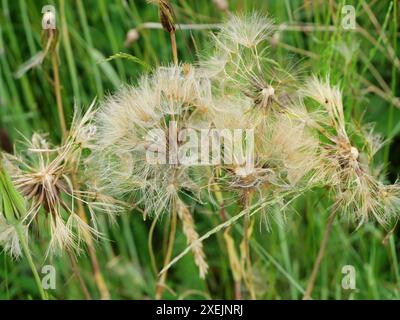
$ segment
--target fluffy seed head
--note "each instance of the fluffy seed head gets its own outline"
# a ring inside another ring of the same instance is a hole
[[[268,39],[274,30],[272,22],[265,17],[255,12],[251,14],[240,16],[234,16],[230,18],[227,23],[222,26],[218,35],[218,43],[225,45],[232,50],[237,50],[239,45],[249,48],[255,48],[262,42]]]

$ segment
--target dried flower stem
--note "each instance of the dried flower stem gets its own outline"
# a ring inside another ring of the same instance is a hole
[[[219,184],[214,181],[213,181],[212,185],[213,191],[220,207],[221,211],[221,218],[225,223],[226,219],[226,218],[224,210],[224,200]],[[235,300],[242,300],[241,289],[241,281],[236,279],[235,275],[234,277],[234,294]],[[228,259],[232,275],[234,275],[234,270],[235,268],[233,267],[231,259]],[[225,236],[224,239],[225,243],[228,249],[229,246],[228,241],[228,240]]]
[[[41,280],[35,266],[29,249],[27,243],[24,233],[20,224],[16,224],[15,227],[17,234],[21,244],[22,249],[30,267],[32,272],[42,300],[48,300],[47,294],[45,292],[42,286]]]
[[[93,240],[89,234],[84,233],[85,240],[88,246],[89,253],[94,274],[94,278],[97,286],[100,293],[101,299],[106,300],[110,300],[110,294],[108,290],[101,272],[96,254],[94,246]],[[87,224],[87,219],[84,208],[82,202],[77,201],[78,207],[78,214],[81,219]],[[76,184],[76,182],[73,183]]]
[[[54,88],[59,119],[62,135],[64,139],[67,137],[67,132],[65,118],[62,102],[61,93],[58,64],[57,53],[54,49],[51,55],[52,66],[53,72]]]
[[[175,237],[177,222],[177,205],[175,200],[173,200],[172,209],[171,224],[168,245],[164,261],[164,268],[169,265],[171,260],[173,248],[174,246]],[[165,272],[161,274],[160,279],[157,285],[156,292],[156,298],[157,300],[161,299],[163,291],[164,291],[166,279],[167,277],[167,272]]]
[[[78,267],[74,256],[71,252],[72,251],[68,250],[68,253],[73,271],[74,274],[77,278],[79,282],[81,288],[86,300],[92,300],[91,296],[88,290],[82,277]]]
[[[176,40],[175,31],[171,31],[170,34],[171,40],[171,44],[173,56],[173,60],[175,65],[179,64],[178,63],[178,58],[177,47]]]
[[[224,223],[226,220],[225,211],[224,198],[222,194],[221,189],[218,184],[219,183],[213,183],[213,190],[216,198],[221,209],[221,218]],[[234,277],[235,301],[236,300],[242,300],[241,280],[236,280],[234,275]],[[233,274],[234,267],[232,266],[232,262],[230,258],[229,261],[229,266],[231,270],[232,274]],[[228,240],[225,236],[224,239],[227,248],[229,247]]]
[[[315,283],[319,270],[325,251],[328,240],[332,229],[333,223],[337,215],[338,211],[338,207],[337,203],[335,203],[332,209],[332,211],[328,219],[327,225],[324,234],[322,242],[321,241],[319,252],[316,260],[315,261],[311,275],[307,285],[307,287],[303,297],[303,300],[307,300],[311,298],[311,296]]]
[[[175,32],[174,11],[172,6],[169,0],[148,0],[148,2],[157,4],[159,9],[159,14],[161,25],[164,30],[170,34],[173,57],[174,64],[178,65],[178,59],[176,41]]]
[[[235,300],[242,300],[241,289],[241,282],[239,281],[234,281],[234,288]]]
[[[101,299],[104,300],[109,300],[111,297],[101,272],[97,258],[93,244],[92,240],[89,240],[88,247],[92,265],[94,273],[94,277],[98,288],[100,292]]]
[[[234,275],[234,269],[235,269],[232,263],[231,259],[229,259],[229,263],[232,275],[234,276],[234,294],[235,300],[242,300],[241,287],[241,282],[240,278],[239,281]],[[224,222],[226,221],[226,217],[224,211],[224,200],[220,187],[216,182],[213,186],[214,192],[221,208],[221,217]],[[228,240],[225,236],[224,239],[225,243],[228,249],[228,246],[229,248]]]

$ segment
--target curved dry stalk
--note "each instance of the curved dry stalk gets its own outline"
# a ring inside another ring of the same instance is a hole
[[[100,294],[102,300],[110,300],[110,294],[106,285],[103,277],[101,271],[96,254],[92,237],[89,234],[85,233],[83,235],[88,246],[89,254],[94,274],[94,278],[97,286],[99,290]],[[87,219],[84,208],[82,202],[77,201],[78,207],[78,214],[81,219],[87,224]]]
[[[374,85],[365,78],[361,76],[359,76],[360,81],[367,86],[366,89],[367,91],[372,92],[379,96],[383,99],[394,105],[396,108],[400,108],[400,98],[395,96],[391,93],[387,91],[381,89]]]
[[[234,281],[234,290],[235,300],[242,300],[241,289],[241,282],[239,281]]]
[[[70,260],[72,268],[74,274],[77,278],[81,288],[86,300],[92,300],[92,298],[88,290],[80,272],[76,261],[74,255],[70,252],[72,251],[68,250],[68,253]]]
[[[234,240],[230,233],[230,226],[224,231],[224,238],[227,250],[229,264],[233,278],[234,282],[234,294],[235,300],[242,300],[241,289],[241,279],[243,274],[243,270],[236,252]]]
[[[327,243],[329,239],[333,224],[338,212],[338,205],[336,202],[333,207],[332,211],[328,219],[327,225],[324,234],[320,247],[318,255],[315,261],[311,275],[307,285],[307,287],[302,300],[307,300],[311,298],[311,296],[315,283],[319,270],[325,251]]]

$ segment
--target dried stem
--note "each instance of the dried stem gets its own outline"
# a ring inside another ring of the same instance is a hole
[[[235,281],[234,283],[234,287],[235,291],[234,292],[235,296],[235,300],[242,300],[241,289],[241,281]]]
[[[245,192],[244,207],[243,209],[247,212],[244,218],[244,224],[243,247],[243,254],[242,258],[243,272],[246,285],[249,292],[252,300],[256,299],[253,282],[251,258],[250,255],[249,240],[251,224],[251,220],[249,212],[249,209],[251,205],[251,193]],[[246,272],[245,266],[247,266],[247,270]]]
[[[215,195],[221,210],[221,218],[224,222],[226,221],[224,200],[220,187],[216,181],[213,181],[212,184],[213,191]],[[235,300],[242,300],[241,289],[241,282],[240,280],[236,280],[234,276],[234,296]],[[231,259],[229,259],[228,258],[231,271],[232,274],[234,274],[234,267],[233,267]],[[228,249],[229,246],[228,241],[228,240],[225,236],[224,239],[225,243]]]
[[[308,282],[306,290],[303,297],[303,300],[307,300],[311,298],[311,296],[315,283],[319,270],[325,251],[328,240],[332,229],[333,223],[337,215],[338,211],[338,207],[336,203],[333,207],[332,211],[328,219],[328,221],[320,247],[318,255],[313,267],[312,273]]]
[[[77,278],[79,282],[81,288],[86,300],[92,300],[91,296],[88,290],[82,277],[76,262],[74,255],[68,250],[68,253],[70,260],[72,268],[74,274]]]
[[[97,286],[100,293],[101,300],[110,300],[110,294],[106,285],[100,269],[94,246],[93,240],[89,234],[84,233],[85,240],[88,246],[88,249],[94,274],[94,278]],[[77,201],[78,207],[78,214],[81,219],[86,223],[88,222],[82,202]]]
[[[173,56],[173,60],[175,65],[179,64],[178,63],[178,58],[177,47],[176,40],[175,31],[171,31],[170,34],[171,40],[171,44]]]
[[[62,103],[61,92],[60,82],[59,75],[58,62],[57,53],[54,49],[51,55],[53,73],[54,87],[55,94],[58,113],[60,126],[63,138],[65,139],[67,136],[67,132],[65,119],[63,107]]]
[[[168,245],[164,261],[164,268],[169,265],[172,255],[174,245],[176,229],[177,221],[177,207],[176,200],[173,200],[172,209],[171,223],[169,239]],[[157,300],[161,299],[163,291],[164,291],[166,279],[167,279],[167,272],[165,272],[161,274],[156,290],[156,298]]]

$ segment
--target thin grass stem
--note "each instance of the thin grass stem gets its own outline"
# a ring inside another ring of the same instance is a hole
[[[320,267],[326,249],[327,243],[329,239],[333,225],[333,223],[336,217],[338,212],[338,207],[336,203],[332,209],[332,211],[328,219],[327,225],[325,229],[324,235],[321,243],[318,255],[315,261],[311,275],[308,282],[306,290],[303,297],[303,300],[307,300],[311,299],[311,295],[313,291],[316,280]]]

